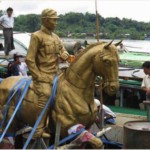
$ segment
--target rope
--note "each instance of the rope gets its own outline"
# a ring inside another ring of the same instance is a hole
[[[83,128],[76,133],[70,135],[61,140],[58,145],[61,145],[68,141],[73,139],[79,135],[84,131],[86,130]],[[54,147],[54,145],[52,145],[47,149],[53,149]]]
[[[22,103],[23,99],[25,95],[28,90],[29,86],[31,82],[31,79],[29,80],[26,79],[25,84],[25,86],[19,101],[18,104],[15,109],[7,125],[2,134],[0,138],[0,141],[1,143],[7,131],[10,126],[10,125],[14,118],[16,114]]]
[[[6,104],[6,106],[4,112],[4,116],[2,121],[0,125],[0,130],[2,128],[4,124],[7,117],[7,115],[10,105],[10,103],[12,99],[17,92],[19,88],[21,88],[24,84],[25,80],[26,82],[25,78],[20,79],[18,82],[17,81],[10,91],[8,98],[8,100]]]
[[[0,83],[1,83],[3,79],[1,77],[0,79]]]
[[[23,148],[24,149],[26,149],[32,138],[34,133],[35,133],[36,129],[40,122],[46,110],[50,104],[54,104],[54,99],[56,92],[58,80],[58,75],[56,75],[54,79],[54,83],[52,89],[52,93],[47,102],[45,106],[40,114],[40,115],[37,120],[28,138]]]

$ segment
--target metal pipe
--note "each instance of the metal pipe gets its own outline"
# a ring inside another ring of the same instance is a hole
[[[56,129],[55,138],[54,149],[58,149],[57,148],[59,144],[60,134],[61,127],[61,124],[59,120],[57,120]]]

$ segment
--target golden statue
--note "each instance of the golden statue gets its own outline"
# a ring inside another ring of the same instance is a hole
[[[55,75],[58,71],[58,65],[59,57],[64,60],[66,60],[67,59],[69,55],[62,44],[58,36],[56,34],[52,33],[56,26],[58,17],[56,11],[51,9],[44,9],[41,15],[41,18],[42,26],[40,30],[32,34],[29,49],[26,58],[26,62],[33,79],[33,87],[35,92],[38,96],[38,100],[37,119],[45,105],[48,99],[51,94],[52,84],[53,86],[53,80]],[[46,126],[44,125],[48,111],[48,109],[38,127],[34,136],[35,137],[40,137],[42,133],[44,137],[45,136],[49,136],[45,133],[43,133],[43,128]]]
[[[117,44],[108,43],[104,42],[99,42],[86,47],[76,58],[74,62],[67,68],[65,72],[60,72],[58,82],[57,90],[55,98],[55,104],[54,108],[51,113],[47,110],[37,130],[36,135],[45,136],[43,128],[46,124],[46,114],[49,118],[49,124],[55,128],[58,120],[61,124],[61,137],[64,137],[68,135],[68,129],[73,126],[77,124],[83,124],[88,130],[95,121],[96,116],[97,112],[97,108],[94,102],[94,95],[95,79],[97,75],[102,76],[104,83],[104,90],[110,95],[115,94],[118,89],[119,85],[118,78],[118,64],[119,60],[118,53],[116,48]],[[38,116],[39,112],[40,113],[51,93],[51,89],[53,82],[54,75],[58,72],[58,68],[57,61],[59,56],[64,60],[68,58],[68,53],[66,52],[59,39],[58,36],[50,31],[54,30],[47,25],[53,20],[56,24],[56,11],[49,9],[45,9],[42,14],[42,23],[46,26],[42,26],[41,30],[36,32],[32,34],[31,42],[27,56],[26,61],[33,78],[33,82],[30,87],[23,101],[21,109],[19,113],[19,119],[14,119],[8,132],[15,133],[16,125],[19,126],[27,124],[33,127]],[[14,84],[22,78],[18,76],[10,77],[3,80],[0,85],[0,111],[4,108],[8,99],[9,93]],[[93,149],[102,148],[102,143],[99,138],[94,137],[89,141]],[[11,115],[14,110],[16,102],[16,98],[14,98],[9,109],[7,117],[7,121],[10,119]],[[54,14],[54,18],[47,19],[48,15],[53,16]],[[49,128],[49,134],[51,134],[51,128]]]

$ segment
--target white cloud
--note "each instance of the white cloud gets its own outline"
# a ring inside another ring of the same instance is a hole
[[[0,9],[4,10],[8,7],[13,7],[15,15],[24,14],[34,13],[39,14],[43,11],[42,10],[49,7],[54,9],[59,13],[57,14],[62,14],[70,12],[70,11],[75,12],[81,12],[85,13],[86,12],[95,13],[95,0],[0,0]],[[150,15],[149,17],[150,11],[150,1],[148,0],[97,0],[98,10],[99,14],[104,17],[112,17],[127,18],[135,20],[149,22],[150,20]]]

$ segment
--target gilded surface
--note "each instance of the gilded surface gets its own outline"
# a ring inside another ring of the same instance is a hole
[[[49,123],[55,125],[58,118],[61,123],[61,134],[66,136],[68,128],[76,124],[80,123],[84,125],[88,128],[94,122],[97,111],[97,109],[94,103],[94,88],[95,78],[97,74],[103,77],[105,84],[105,89],[108,94],[114,94],[118,88],[118,56],[117,51],[115,46],[111,44],[107,49],[103,47],[108,43],[97,43],[86,48],[77,58],[70,66],[65,72],[59,75],[59,80],[58,84],[56,97],[55,102],[55,107],[52,113],[52,117]],[[21,118],[24,123],[27,123],[32,126],[35,122],[36,118],[36,113],[38,106],[38,100],[34,94],[33,90],[30,89],[25,99],[24,98],[21,114]],[[10,77],[2,81],[0,85],[0,102],[1,108],[4,106],[7,100],[9,92],[11,88],[21,77]],[[10,112],[12,112],[14,108],[14,102],[10,108]],[[11,113],[7,116],[10,117]],[[13,128],[9,129],[12,130]]]
[[[33,79],[38,81],[41,82],[47,82],[49,83],[53,81],[54,75],[58,72],[58,68],[59,56],[61,57],[63,53],[64,53],[68,54],[61,42],[58,36],[54,33],[49,31],[46,27],[42,26],[40,30],[36,32],[31,35],[31,39],[29,49],[26,58],[26,62],[33,78]]]
[[[33,79],[33,88],[38,97],[37,104],[37,109],[36,118],[37,118],[44,107],[48,99],[51,94],[52,84],[55,74],[59,72],[58,67],[59,60],[60,58],[64,60],[66,60],[67,59],[69,55],[67,51],[66,51],[59,38],[53,31],[55,28],[57,23],[57,19],[58,19],[56,11],[51,9],[44,9],[41,15],[41,19],[42,25],[40,30],[32,34],[31,37],[30,44],[26,58],[26,62]],[[47,110],[42,119],[42,120],[38,126],[34,135],[34,137],[40,137],[43,133],[44,127],[45,129],[45,124],[47,116],[49,109],[47,109]]]
[[[97,108],[94,102],[94,95],[95,79],[97,75],[101,76],[103,78],[105,91],[109,94],[115,94],[116,90],[118,90],[118,60],[119,62],[117,50],[115,45],[108,43],[103,42],[101,43],[97,43],[89,46],[82,52],[78,55],[76,59],[69,67],[66,71],[59,74],[59,77],[57,91],[55,98],[55,106],[52,112],[52,117],[49,113],[50,120],[49,123],[55,128],[57,119],[61,122],[61,133],[62,137],[67,135],[67,130],[72,126],[78,124],[82,124],[88,128],[94,123],[97,112]],[[43,108],[48,98],[51,93],[51,89],[54,75],[58,72],[58,56],[64,59],[66,59],[68,55],[60,41],[58,36],[48,30],[48,25],[43,24],[46,26],[44,27],[40,28],[42,29],[32,34],[31,42],[27,56],[26,61],[33,78],[33,82],[30,86],[29,90],[23,101],[21,113],[19,115],[19,122],[15,119],[9,131],[14,132],[14,126],[21,124],[28,124],[31,126],[33,126],[39,114]],[[2,109],[7,102],[8,96],[10,90],[13,86],[21,77],[10,77],[3,80],[0,86],[0,108]],[[100,148],[102,145],[101,141],[96,138],[91,140],[91,144],[93,144],[93,148]],[[15,98],[9,110],[8,117],[7,119],[9,119],[14,109],[15,103]],[[45,124],[46,116],[48,113],[48,109],[42,121],[42,125],[40,127],[43,133],[43,128]],[[52,16],[56,18],[55,13],[50,12]]]

